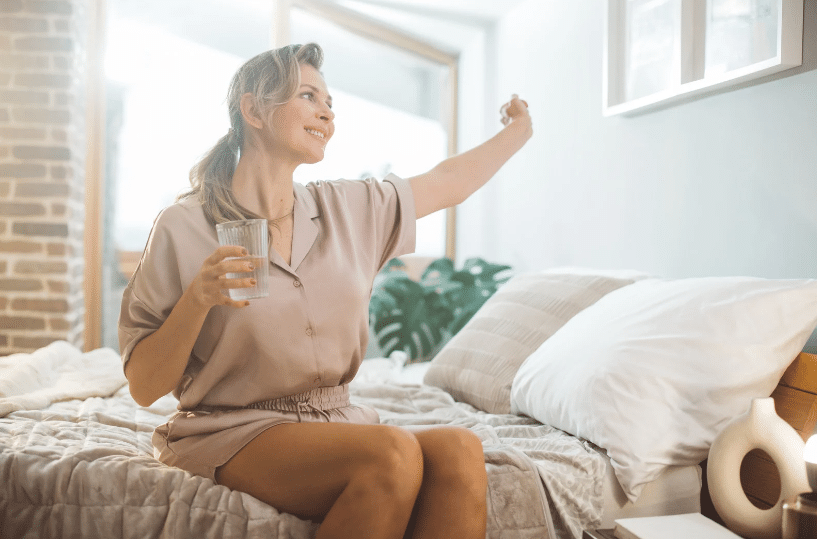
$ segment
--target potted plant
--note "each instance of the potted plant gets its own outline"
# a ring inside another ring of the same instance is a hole
[[[430,360],[448,340],[461,329],[496,290],[510,278],[510,266],[490,263],[480,258],[467,259],[462,268],[456,271],[453,261],[448,258],[439,258],[431,263],[424,271],[419,281],[412,280],[403,269],[406,265],[398,259],[390,260],[375,279],[369,308],[371,330],[383,356],[387,356],[397,349],[407,353],[409,363]]]

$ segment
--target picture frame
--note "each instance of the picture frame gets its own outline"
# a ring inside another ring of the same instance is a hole
[[[731,86],[802,65],[803,0],[607,0],[607,6],[604,51],[602,111],[604,116],[635,114],[671,104],[692,96]]]

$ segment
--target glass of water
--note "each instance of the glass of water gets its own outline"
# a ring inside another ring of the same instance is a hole
[[[268,231],[266,219],[252,219],[220,223],[216,225],[217,234],[220,245],[235,245],[243,247],[247,250],[248,255],[244,257],[234,257],[230,259],[248,260],[252,262],[254,268],[251,272],[235,273],[227,273],[227,279],[255,278],[256,286],[238,289],[234,288],[228,289],[229,295],[234,300],[259,298],[269,296],[269,290],[268,280],[269,274],[268,245]]]

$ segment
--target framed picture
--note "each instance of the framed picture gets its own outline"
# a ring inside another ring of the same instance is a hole
[[[607,116],[641,112],[677,101],[689,96],[725,87],[802,65],[803,0],[608,0],[604,60],[603,114]]]

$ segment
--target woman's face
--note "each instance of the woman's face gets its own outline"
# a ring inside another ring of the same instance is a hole
[[[283,158],[287,157],[297,164],[320,162],[323,158],[326,145],[334,132],[334,114],[331,109],[332,100],[322,76],[315,68],[309,65],[300,65],[301,84],[295,97],[275,109],[272,116],[271,143],[275,157]]]

